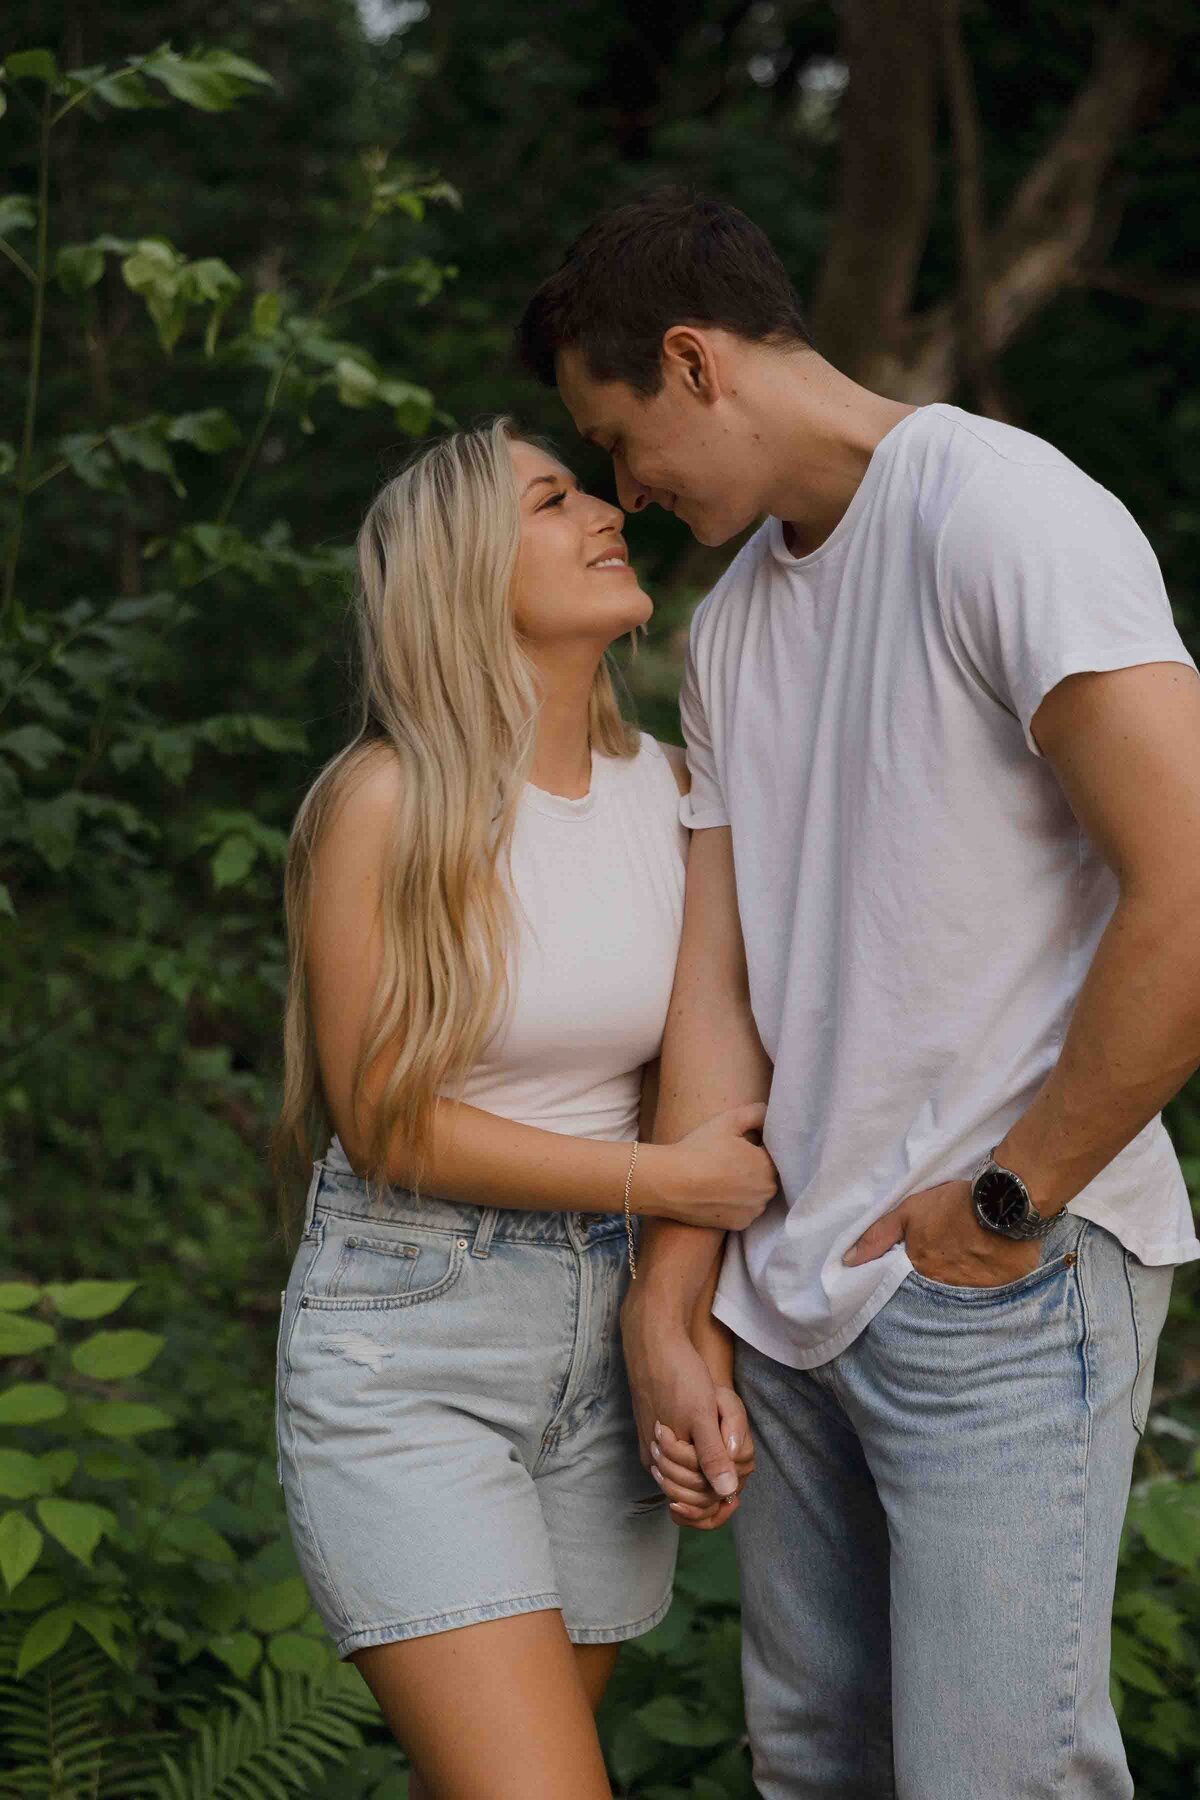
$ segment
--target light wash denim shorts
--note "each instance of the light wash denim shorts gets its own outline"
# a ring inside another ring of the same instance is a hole
[[[276,1377],[278,1464],[290,1528],[306,1584],[341,1658],[358,1649],[540,1609],[559,1609],[575,1643],[611,1643],[647,1632],[664,1617],[670,1602],[678,1533],[661,1492],[640,1462],[617,1316],[628,1278],[624,1216],[486,1208],[415,1195],[394,1187],[375,1192],[330,1156],[314,1164],[302,1236],[283,1297]]]

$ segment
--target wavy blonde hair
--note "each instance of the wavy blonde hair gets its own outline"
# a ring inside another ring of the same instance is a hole
[[[383,757],[399,764],[399,794],[382,886],[382,965],[351,1078],[356,1112],[367,1072],[382,1052],[399,1046],[395,1062],[372,1110],[365,1173],[385,1182],[389,1148],[397,1132],[418,1175],[427,1153],[436,1097],[457,1090],[502,1016],[512,918],[504,879],[517,804],[532,761],[540,700],[535,671],[515,628],[511,596],[519,560],[521,516],[509,445],[514,440],[534,442],[503,416],[479,428],[454,432],[422,451],[376,494],[357,537],[358,581],[354,606],[358,646],[357,730],[352,740],[321,769],[299,808],[289,840],[284,882],[289,968],[283,1032],[283,1092],[272,1140],[272,1159],[289,1224],[292,1175],[307,1168],[332,1126],[317,1064],[306,968],[315,853],[342,798]],[[608,658],[598,666],[588,705],[592,748],[609,756],[632,757],[640,740],[619,709]]]

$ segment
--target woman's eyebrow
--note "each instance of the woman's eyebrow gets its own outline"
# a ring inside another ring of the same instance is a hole
[[[535,487],[541,484],[556,485],[565,479],[579,491],[582,491],[578,477],[565,472],[561,475],[546,474],[532,478],[523,491],[522,498],[526,495]]]

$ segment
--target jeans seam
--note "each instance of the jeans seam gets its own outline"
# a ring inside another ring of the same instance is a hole
[[[1090,1265],[1086,1242],[1088,1234],[1086,1225],[1076,1242],[1078,1257],[1075,1267],[1075,1281],[1080,1300],[1082,1327],[1080,1346],[1082,1395],[1085,1422],[1076,1499],[1078,1514],[1075,1616],[1073,1622],[1072,1665],[1070,1672],[1070,1718],[1065,1761],[1068,1769],[1075,1752],[1077,1734],[1086,1579],[1087,1521],[1087,1485],[1091,1449],[1093,1418],[1092,1395],[1092,1329],[1087,1287],[1087,1276]]]
[[[1143,1349],[1144,1333],[1139,1311],[1137,1283],[1133,1280],[1131,1252],[1124,1250],[1124,1272],[1131,1303],[1134,1338],[1134,1370],[1130,1393],[1131,1420],[1135,1431],[1141,1437],[1146,1423],[1145,1413],[1140,1421],[1138,1417],[1138,1397],[1144,1353]]]

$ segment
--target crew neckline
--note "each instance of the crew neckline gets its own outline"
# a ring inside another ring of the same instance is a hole
[[[586,818],[594,811],[597,797],[597,778],[599,758],[593,745],[591,753],[589,790],[585,795],[573,798],[556,794],[538,787],[531,782],[525,782],[523,793],[525,802],[535,810],[551,817],[568,820],[580,820]]]
[[[771,552],[782,565],[793,570],[804,570],[814,565],[841,546],[852,532],[900,437],[913,421],[933,410],[933,405],[922,405],[898,420],[876,443],[860,481],[844,513],[823,542],[807,553],[797,556],[788,549],[784,533],[784,520],[771,514],[768,521],[768,541]]]

